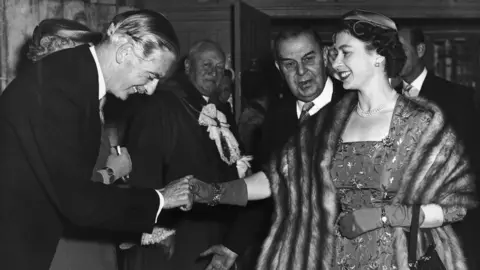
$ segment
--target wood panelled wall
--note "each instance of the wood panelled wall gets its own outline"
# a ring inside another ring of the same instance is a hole
[[[192,12],[188,9],[182,10],[164,10],[160,8],[156,5],[147,5],[143,7],[151,9],[161,12],[167,16],[172,23],[178,35],[181,46],[181,53],[186,54],[190,46],[195,42],[202,39],[210,39],[216,41],[220,44],[227,54],[231,53],[232,32],[233,32],[232,10],[230,6],[223,6],[218,9],[212,9],[204,10],[200,9],[196,12]]]
[[[397,1],[375,0],[244,0],[242,1],[274,17],[317,18],[336,17],[352,9],[359,8],[374,10],[383,13],[388,16],[397,17],[422,18],[428,17],[463,18],[476,18],[480,17],[480,1],[476,0],[407,0]],[[211,9],[221,9],[227,7],[235,1],[233,0],[136,0],[138,4],[147,7],[153,7],[159,10],[181,10],[195,12],[207,12]]]
[[[24,58],[25,50],[25,45],[32,33],[36,25],[42,20],[46,18],[63,18],[74,19],[87,25],[93,30],[102,31],[114,15],[124,10],[131,9],[130,7],[123,6],[131,1],[123,1],[122,6],[119,5],[116,0],[92,0],[88,1],[70,0],[0,0],[0,10],[1,14],[0,31],[0,68],[1,90],[5,89],[6,85],[14,78],[18,66]]]
[[[383,13],[388,16],[395,18],[480,18],[480,0],[407,0],[397,1],[375,0],[245,0],[242,1],[269,15],[272,19],[285,18],[319,19],[337,18],[341,15],[350,10],[357,8],[367,9]],[[198,39],[210,38],[219,42],[228,54],[232,49],[233,16],[231,6],[236,0],[136,0],[136,5],[142,7],[155,10],[164,13],[171,20],[179,35],[183,53],[187,52],[190,45]]]

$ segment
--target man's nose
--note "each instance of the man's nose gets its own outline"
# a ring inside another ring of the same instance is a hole
[[[208,74],[215,77],[217,75],[217,71],[216,68],[211,68],[208,70]]]
[[[300,75],[301,76],[305,74],[307,69],[305,67],[303,63],[300,63],[297,67],[297,75]]]

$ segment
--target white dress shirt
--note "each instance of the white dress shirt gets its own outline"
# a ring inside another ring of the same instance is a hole
[[[106,93],[106,85],[102,71],[98,59],[94,46],[90,46],[89,48],[94,59],[97,69],[98,75],[99,95],[99,100],[101,100],[105,97]],[[157,193],[159,197],[160,202],[158,211],[155,220],[155,224],[157,221],[160,213],[164,205],[164,200],[163,196],[159,190],[155,190]]]
[[[418,90],[412,95],[410,96],[418,96],[419,91],[420,92],[427,75],[427,70],[425,67],[422,72],[410,85],[414,87],[414,88]],[[409,84],[403,80],[403,85],[404,87]]]
[[[310,110],[308,110],[309,115],[312,116],[315,114],[326,105],[331,102],[332,97],[333,93],[333,83],[331,79],[327,78],[324,88],[321,94],[312,101],[314,105],[313,106]],[[305,103],[305,102],[298,100],[297,101],[297,118],[300,118],[301,112],[302,112],[302,108]]]

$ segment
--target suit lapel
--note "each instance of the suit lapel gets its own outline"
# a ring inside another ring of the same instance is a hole
[[[78,78],[79,82],[72,82],[73,85],[80,85],[76,89],[77,93],[85,95],[85,99],[80,99],[86,103],[82,105],[86,117],[86,121],[84,124],[88,131],[85,137],[87,145],[95,146],[91,154],[97,156],[100,143],[102,124],[100,118],[100,104],[99,95],[98,72],[94,59],[90,51],[88,46],[80,46],[77,51],[72,51],[73,57],[77,57],[76,63]]]
[[[207,103],[201,94],[195,88],[189,81],[186,76],[182,76],[178,81],[179,85],[178,89],[175,89],[174,93],[181,99],[182,103],[186,106],[186,110],[192,115],[195,120],[198,120],[199,114]]]
[[[437,85],[435,75],[432,75],[431,72],[428,72],[421,89],[419,95],[420,96],[425,98],[429,100],[434,100],[438,98],[439,96],[435,93],[436,83]]]
[[[335,104],[340,101],[343,97],[345,95],[346,91],[343,87],[343,83],[337,80],[332,78],[333,86],[333,92],[332,96],[331,103]]]
[[[283,107],[281,112],[282,116],[282,117],[277,118],[280,120],[284,123],[285,127],[289,129],[296,129],[299,125],[299,119],[297,115],[297,104],[295,99],[291,99],[293,100],[288,100],[288,101],[284,107]]]

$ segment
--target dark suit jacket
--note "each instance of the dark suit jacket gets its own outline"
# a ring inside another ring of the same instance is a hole
[[[98,153],[100,142],[99,98],[98,74],[94,60],[87,46],[82,46],[77,48],[58,52],[28,67],[11,82],[0,98],[0,242],[0,264],[2,269],[48,269],[64,225],[71,222],[83,226],[90,226],[118,230],[151,231],[159,204],[159,198],[154,190],[129,190],[110,187],[90,181]]]
[[[193,175],[199,179],[209,183],[230,181],[239,178],[235,164],[229,165],[220,158],[215,142],[210,138],[206,127],[198,124],[198,118],[203,106],[207,104],[201,95],[188,80],[186,76],[182,76],[176,85],[160,87],[152,97],[139,101],[142,106],[135,106],[141,110],[133,117],[127,132],[126,142],[132,158],[133,169],[130,175],[132,179],[131,184],[135,186],[162,188],[172,181],[187,175]],[[127,256],[127,264],[137,269],[183,269],[187,270],[200,269],[205,269],[209,258],[199,259],[199,254],[207,249],[212,245],[222,243],[240,207],[221,205],[213,207],[202,204],[196,204],[190,212],[184,212],[176,209],[164,214],[159,222],[164,227],[176,228],[174,252],[170,260],[165,258],[161,245],[155,249],[150,247],[133,249]],[[227,116],[229,123],[233,123],[233,116],[226,105],[222,111]],[[222,106],[217,105],[217,109],[222,110]]]
[[[265,164],[270,158],[273,152],[281,149],[288,140],[298,129],[300,123],[297,116],[296,105],[297,100],[293,98],[287,98],[273,105],[267,112],[263,126],[261,152],[256,156],[259,156],[261,160],[261,164]],[[332,79],[333,85],[333,94],[330,104],[334,104],[342,98],[345,92],[340,81]]]
[[[443,111],[446,117],[446,120],[449,121],[457,134],[467,146],[475,145],[475,138],[476,126],[478,126],[478,115],[475,108],[474,97],[474,89],[450,82],[434,75],[432,72],[428,72],[425,80],[420,91],[419,95],[437,104]]]

